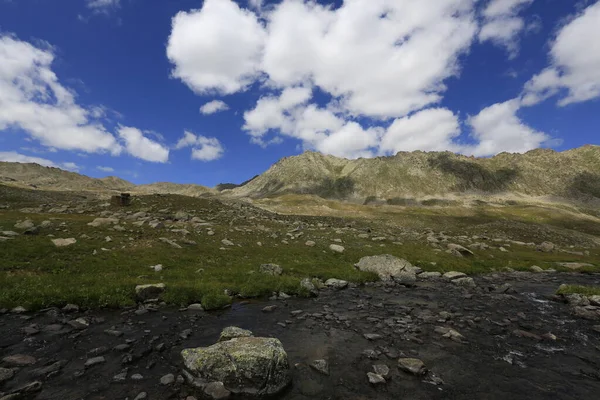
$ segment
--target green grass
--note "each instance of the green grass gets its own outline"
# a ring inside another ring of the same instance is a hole
[[[566,294],[581,294],[587,296],[600,295],[600,286],[591,286],[569,285],[561,285],[556,294],[568,295]]]
[[[600,256],[596,250],[589,256],[581,256],[538,252],[532,247],[512,245],[507,253],[497,250],[475,251],[475,257],[458,258],[443,252],[436,252],[421,238],[400,237],[402,244],[394,244],[387,240],[382,243],[356,237],[358,232],[346,230],[336,231],[350,224],[362,231],[369,227],[380,236],[401,236],[401,232],[408,228],[418,231],[426,227],[454,235],[499,234],[508,229],[511,239],[540,242],[549,239],[536,234],[542,228],[562,239],[575,236],[571,226],[582,232],[597,233],[600,225],[590,220],[568,220],[568,214],[521,206],[509,208],[479,207],[472,209],[453,207],[374,207],[335,203],[339,209],[352,214],[343,218],[275,215],[251,207],[243,210],[212,199],[169,195],[137,196],[131,207],[108,210],[132,213],[142,210],[167,219],[180,209],[212,223],[215,236],[207,236],[205,227],[196,232],[190,227],[187,239],[197,241],[196,245],[175,249],[157,239],[162,236],[177,240],[183,237],[165,228],[135,227],[128,221],[121,219],[126,231],[118,232],[107,227],[95,228],[86,226],[105,208],[100,200],[86,200],[61,194],[55,204],[72,204],[68,214],[26,214],[15,210],[23,204],[21,196],[27,196],[27,206],[35,206],[35,196],[27,190],[23,193],[17,190],[0,199],[0,204],[11,204],[10,210],[0,210],[0,230],[12,230],[18,220],[30,218],[37,224],[50,219],[53,225],[35,236],[20,236],[0,244],[0,307],[26,306],[29,310],[75,303],[82,307],[117,307],[135,304],[134,287],[139,284],[164,282],[167,288],[161,298],[170,304],[181,305],[200,302],[208,309],[222,308],[234,299],[226,293],[243,298],[262,297],[281,291],[302,296],[307,294],[298,284],[304,278],[337,278],[359,283],[375,280],[375,275],[358,271],[352,266],[364,255],[390,254],[403,258],[425,270],[445,272],[455,270],[473,274],[501,270],[507,267],[525,271],[532,265],[557,269],[555,262],[584,262],[600,265]],[[294,221],[315,225],[303,230],[304,236],[294,241],[285,236]],[[277,277],[261,274],[258,270],[262,263],[276,263],[283,267],[284,273]],[[48,235],[60,238],[76,237],[79,242],[66,248],[55,248]],[[342,254],[333,253],[327,248],[334,238],[342,239],[346,251]],[[221,250],[223,238],[231,240],[237,245]],[[54,195],[43,191],[43,202],[51,203]],[[148,267],[162,263],[164,270],[157,273]],[[306,240],[316,241],[317,247],[305,247]],[[88,211],[82,214],[75,212],[83,203]],[[318,227],[319,222],[329,227]],[[110,235],[112,242],[104,241]],[[91,238],[82,239],[84,233]]]

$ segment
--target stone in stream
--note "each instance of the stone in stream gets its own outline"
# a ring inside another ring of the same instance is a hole
[[[278,393],[288,386],[291,381],[288,357],[280,341],[274,338],[248,337],[238,337],[207,347],[184,349],[181,353],[185,367],[197,378],[205,382],[222,382],[225,389],[235,394],[257,396],[255,397],[274,395]]]
[[[146,300],[158,298],[159,295],[165,291],[166,285],[163,283],[159,283],[157,284],[153,284],[137,285],[135,288],[136,295],[141,302]]]
[[[262,311],[265,312],[269,313],[274,311],[277,307],[277,305],[270,305],[263,308]]]
[[[427,371],[424,363],[420,359],[412,358],[402,358],[398,359],[398,368],[411,374],[418,375],[424,375]]]
[[[326,286],[339,290],[346,288],[348,286],[348,282],[343,280],[332,278],[329,279],[324,282]]]
[[[171,373],[161,377],[160,382],[161,385],[165,385],[165,386],[173,384],[175,382],[175,378],[173,373],[172,375]]]
[[[0,367],[0,384],[11,379],[12,379],[15,374],[15,370],[11,369],[5,368]]]
[[[387,379],[388,378],[390,374],[390,370],[388,366],[384,364],[375,364],[377,365],[373,365],[373,370],[375,374],[382,376],[382,377]]]
[[[105,363],[106,359],[102,356],[97,356],[99,357],[95,357],[87,359],[84,365],[87,368],[97,365]]]
[[[32,365],[37,362],[36,358],[28,355],[18,354],[13,355],[2,358],[2,362],[7,365],[13,367],[23,367]]]
[[[242,329],[238,327],[231,326],[223,329],[221,333],[218,341],[221,342],[229,340],[234,338],[245,337],[250,337],[254,335],[251,331]]]
[[[77,305],[73,304],[66,304],[62,309],[63,312],[68,313],[77,312],[79,311],[79,307]]]
[[[368,379],[370,384],[376,385],[378,384],[382,384],[386,383],[386,381],[383,376],[380,375],[372,372],[368,372],[367,375]]]
[[[204,393],[209,397],[215,400],[220,400],[228,398],[232,393],[228,390],[227,390],[222,382],[212,382],[207,384],[204,389]]]
[[[327,361],[323,359],[319,359],[317,360],[313,360],[309,365],[311,368],[320,373],[324,375],[329,375],[329,366]]]
[[[303,278],[300,283],[300,287],[306,290],[313,296],[317,296],[318,294],[318,290],[309,278]]]
[[[443,274],[443,277],[447,279],[452,280],[459,278],[465,277],[467,276],[465,273],[456,271],[451,271]]]
[[[467,287],[475,287],[476,285],[472,277],[463,277],[461,278],[460,278],[452,280],[452,283],[458,286]]]
[[[355,268],[367,272],[377,273],[381,280],[386,281],[394,281],[403,284],[413,284],[416,280],[416,274],[422,271],[420,268],[414,266],[406,260],[398,258],[394,256],[385,254],[387,255],[368,256],[361,258],[358,263],[355,264]]]
[[[283,271],[283,270],[279,265],[275,264],[262,264],[259,269],[261,273],[273,276],[278,276],[282,275]]]

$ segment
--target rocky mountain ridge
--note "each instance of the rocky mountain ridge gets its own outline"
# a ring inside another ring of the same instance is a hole
[[[523,154],[502,153],[490,158],[469,157],[448,152],[399,152],[395,156],[350,160],[308,151],[300,155],[283,158],[263,173],[239,185],[222,184],[213,189],[199,185],[162,182],[145,185],[137,185],[117,177],[92,178],[76,173],[39,165],[0,162],[0,183],[48,190],[69,191],[130,192],[144,194],[168,193],[194,196],[223,194],[228,197],[266,198],[287,194],[309,194],[331,199],[398,204],[417,198],[440,198],[459,195],[531,196],[600,202],[600,146],[588,145],[560,152],[547,149],[536,149]]]

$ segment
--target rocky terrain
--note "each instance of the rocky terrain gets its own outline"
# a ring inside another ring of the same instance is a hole
[[[600,197],[600,147],[592,145],[561,152],[545,149],[537,149],[524,154],[503,153],[490,158],[480,158],[468,157],[448,152],[402,152],[390,157],[349,160],[307,151],[301,155],[282,159],[267,171],[243,185],[230,191],[231,195],[257,198],[291,193],[302,194],[313,194],[326,198],[375,201],[403,204],[423,198],[465,194],[492,195],[509,195],[555,197],[597,202]]]
[[[595,399],[600,386],[600,214],[594,203],[596,181],[584,180],[567,192],[554,192],[555,182],[567,182],[578,174],[596,173],[595,146],[561,153],[537,151],[521,156],[501,155],[487,161],[448,156],[468,176],[460,200],[450,200],[445,191],[458,189],[438,169],[416,168],[432,179],[423,182],[423,194],[435,186],[445,195],[439,198],[380,200],[405,191],[411,180],[387,181],[397,192],[382,192],[365,201],[339,202],[327,197],[357,198],[365,194],[357,183],[351,192],[312,192],[305,194],[300,181],[287,174],[285,185],[270,191],[274,171],[284,170],[306,157],[315,162],[301,164],[310,169],[324,160],[339,174],[353,162],[353,182],[360,182],[357,165],[372,160],[335,160],[309,153],[283,161],[264,174],[240,185],[224,185],[221,193],[193,185],[156,184],[137,187],[117,178],[94,179],[40,166],[0,164],[0,350],[0,399],[182,399],[271,398],[294,399]],[[528,173],[507,182],[510,198],[496,194],[494,175],[487,174],[508,162],[517,168],[567,160],[578,168],[557,173],[549,169],[538,187]],[[383,164],[430,161],[441,154],[411,153],[375,161]],[[125,190],[133,194],[129,206],[113,204],[107,196]],[[532,201],[530,196],[551,196],[553,201]]]

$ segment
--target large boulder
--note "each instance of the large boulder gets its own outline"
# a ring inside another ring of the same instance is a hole
[[[413,284],[416,280],[416,274],[422,271],[420,268],[414,266],[406,260],[390,255],[379,255],[375,256],[369,256],[361,258],[359,262],[354,266],[359,270],[367,272],[377,273],[381,280],[386,281],[394,280],[399,283],[406,284]]]
[[[274,395],[282,391],[291,381],[288,357],[280,341],[274,338],[248,337],[237,337],[220,342],[208,347],[184,349],[181,353],[185,366],[194,376],[195,384],[199,384],[205,387],[216,382],[220,382],[226,390],[235,394],[254,396],[265,396]]]

